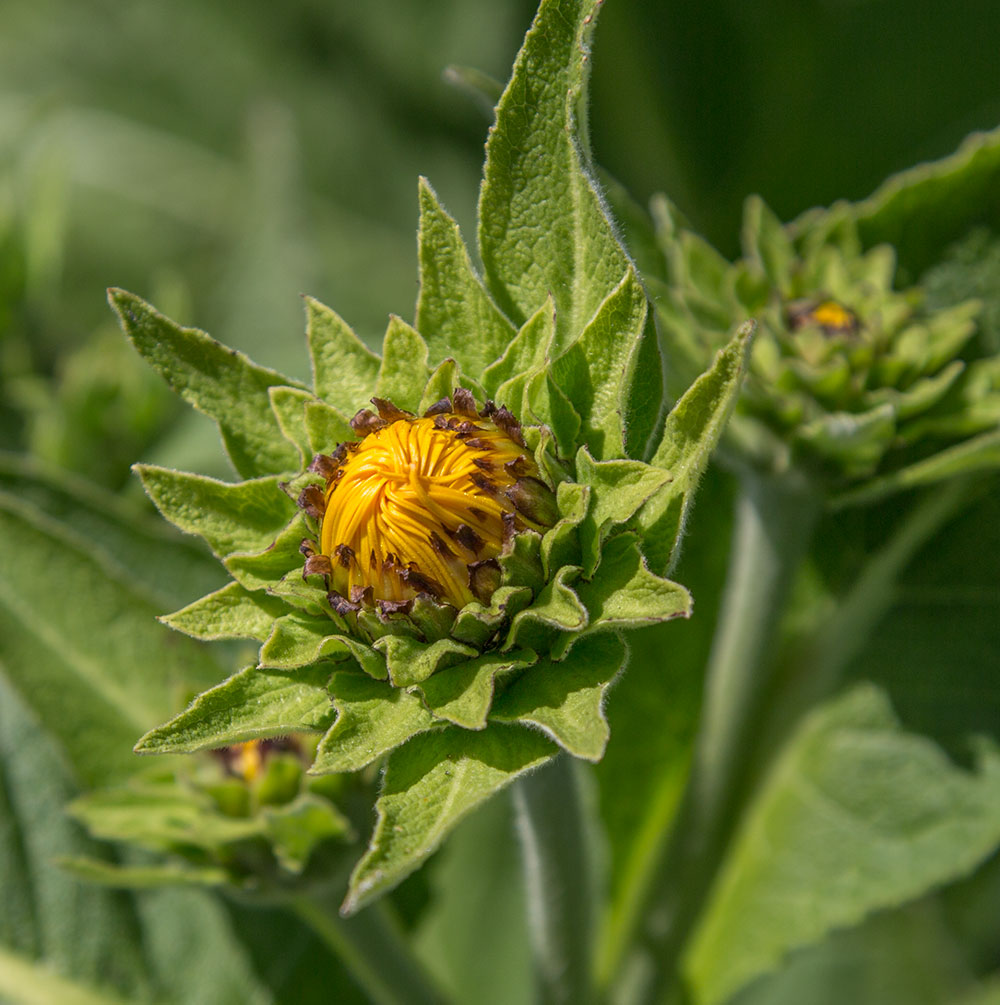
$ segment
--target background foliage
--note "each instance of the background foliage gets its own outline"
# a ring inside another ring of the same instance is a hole
[[[429,2],[242,4],[239,19],[222,3],[67,4],[64,0],[7,0],[0,42],[0,447],[0,516],[4,521],[0,600],[0,883],[6,908],[0,927],[0,995],[19,1000],[317,1001],[357,994],[318,939],[285,914],[236,905],[197,888],[124,894],[85,885],[51,865],[56,857],[109,856],[60,810],[76,793],[129,775],[135,737],[180,707],[188,693],[224,676],[241,658],[165,638],[152,619],[223,582],[213,561],[152,519],[127,468],[135,459],[229,476],[210,423],[179,409],[122,339],[104,304],[103,287],[121,284],[293,377],[306,376],[300,292],[330,303],[373,343],[389,311],[413,317],[417,175],[424,174],[470,234],[487,118],[477,101],[441,80],[442,67],[457,62],[505,79],[535,3]],[[591,130],[596,159],[641,200],[662,189],[725,254],[735,253],[742,199],[758,190],[784,220],[839,197],[862,198],[891,172],[952,151],[967,132],[1000,123],[992,46],[1000,14],[987,2],[916,12],[905,2],[667,4],[616,0],[601,14],[592,84]],[[904,728],[941,744],[956,763],[930,758],[914,787],[957,800],[953,773],[972,762],[969,734],[997,735],[1000,693],[987,675],[997,656],[997,502],[986,495],[921,549],[893,590],[894,606],[847,676],[883,685]],[[608,706],[615,738],[598,773],[615,901],[607,944],[645,882],[651,847],[677,804],[701,683],[726,555],[732,485],[717,471],[704,484],[681,570],[700,606],[691,624],[671,626],[669,665],[637,659]],[[993,913],[998,867],[988,861],[976,875],[796,952],[789,966],[742,992],[745,1001],[988,1001],[992,986],[973,981],[1000,966],[1000,939]],[[498,800],[461,827],[425,872],[400,889],[393,904],[427,965],[460,1000],[524,1002],[532,981],[509,806]],[[811,583],[821,595],[847,563],[838,542],[878,548],[900,513],[892,502],[828,527]],[[722,912],[700,935],[688,967],[707,997],[724,996],[744,946],[728,976],[713,965],[713,945],[734,946]],[[755,907],[753,839],[738,847],[743,869],[720,893],[742,911]],[[898,725],[864,690],[853,693],[879,742],[891,745]],[[815,743],[837,722],[813,722],[791,749],[822,774]],[[760,827],[780,827],[785,793],[772,790],[758,808]],[[961,795],[979,822],[996,796],[968,790]],[[665,644],[652,632],[644,642],[654,654]]]

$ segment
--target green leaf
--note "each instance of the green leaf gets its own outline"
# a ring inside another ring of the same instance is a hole
[[[647,563],[639,549],[635,535],[626,533],[611,538],[605,547],[596,573],[590,581],[582,580],[575,585],[576,595],[588,611],[586,631],[604,630],[609,627],[636,627],[653,622],[691,616],[692,598],[683,586],[650,573]]]
[[[422,177],[419,188],[420,218],[418,243],[420,275],[420,293],[417,305],[416,327],[426,338],[432,364],[451,356],[469,374],[478,375],[499,358],[515,335],[515,330],[490,297],[473,267],[456,223],[442,208],[429,184]]]
[[[269,395],[272,410],[284,437],[298,449],[300,457],[300,464],[308,462],[312,455],[310,442],[305,423],[305,410],[307,403],[314,401],[314,396],[307,391],[289,387],[277,386],[269,389]]]
[[[336,313],[313,298],[306,297],[307,335],[313,372],[315,394],[346,416],[351,416],[368,401],[373,392],[380,365],[379,357],[366,347],[343,320]]]
[[[246,479],[291,470],[296,465],[296,451],[283,437],[270,406],[268,388],[277,385],[298,386],[280,373],[259,367],[241,353],[227,348],[198,329],[180,328],[135,295],[113,288],[109,293],[109,301],[118,314],[124,331],[138,351],[185,401],[217,422],[228,453],[238,473]]]
[[[528,374],[544,369],[555,332],[555,306],[550,296],[533,315],[528,318],[498,359],[486,368],[481,376],[485,392],[518,414],[523,411],[521,393],[513,394],[514,388],[510,381],[521,379],[517,387],[522,388]]]
[[[399,408],[415,412],[419,405],[422,393],[430,374],[428,363],[428,347],[419,333],[400,318],[391,315],[384,340],[382,361],[375,385],[375,394],[392,402]]]
[[[835,497],[830,504],[836,509],[870,503],[899,492],[982,471],[996,470],[1000,465],[1000,432],[988,432],[940,451],[923,460],[884,476],[872,479]]]
[[[12,1005],[45,1005],[56,1002],[62,1005],[125,1005],[127,1000],[112,991],[63,977],[54,972],[48,965],[0,947],[0,996]]]
[[[300,549],[302,540],[313,536],[303,514],[299,512],[274,538],[271,545],[257,554],[237,552],[226,558],[223,564],[233,577],[248,590],[258,590],[270,588],[279,581],[291,570],[302,570],[303,559]]]
[[[464,728],[478,730],[484,728],[493,698],[497,678],[514,670],[531,665],[537,657],[527,649],[504,654],[491,653],[438,671],[419,686],[425,702],[436,718],[446,720]]]
[[[245,638],[263,642],[270,633],[275,619],[288,613],[287,608],[282,601],[261,591],[248,591],[237,582],[231,582],[224,587],[196,601],[171,615],[162,616],[158,619],[168,626],[200,640],[240,639]]]
[[[640,344],[645,331],[648,307],[646,295],[633,268],[629,268],[621,281],[607,297],[579,336],[552,364],[552,377],[584,421],[579,436],[598,458],[621,457],[625,452],[625,415],[636,374]]]
[[[48,467],[35,459],[0,452],[0,488],[36,512],[47,516],[73,531],[103,562],[142,577],[144,589],[161,610],[177,605],[217,585],[225,574],[200,542],[185,538],[154,515],[61,469]]]
[[[225,870],[218,867],[164,864],[137,866],[115,865],[97,859],[77,857],[57,860],[59,867],[84,882],[115,888],[128,889],[143,889],[184,886],[207,887],[226,885],[230,882],[230,876]]]
[[[395,687],[408,687],[423,683],[434,673],[463,659],[478,656],[478,651],[451,638],[443,638],[429,644],[407,636],[399,635],[387,635],[375,641],[374,648],[385,655],[390,679]]]
[[[289,670],[319,661],[325,657],[344,658],[353,656],[366,672],[379,679],[387,677],[384,658],[370,646],[350,636],[339,634],[332,620],[313,617],[297,612],[278,619],[274,624],[272,632],[260,650],[260,667]]]
[[[416,411],[418,415],[423,415],[426,410],[445,397],[449,397],[453,391],[461,382],[458,365],[454,359],[446,358],[433,371],[424,388]]]
[[[1000,182],[1000,131],[970,134],[954,154],[936,162],[922,164],[889,178],[867,199],[853,207],[862,241],[866,247],[884,243],[892,244],[897,250],[902,265],[914,275],[918,275],[941,258],[944,249],[974,225],[987,224],[995,231],[1000,229],[1000,203],[995,196]]]
[[[495,125],[490,134],[479,211],[479,244],[486,282],[501,310],[518,325],[535,313],[551,292],[556,306],[557,348],[567,345],[586,325],[628,269],[628,258],[615,237],[591,170],[586,134],[584,94],[588,66],[590,39],[600,5],[592,0],[543,0],[497,109]]]
[[[135,748],[138,753],[188,753],[208,748],[215,748],[302,731],[322,731],[328,727],[333,711],[327,686],[333,669],[329,666],[320,665],[299,668],[291,671],[272,671],[249,666],[222,683],[198,695],[187,709],[163,725],[152,730],[140,739]]]
[[[559,484],[557,488],[557,504],[562,515],[559,521],[543,535],[541,553],[546,577],[551,576],[561,567],[579,559],[579,527],[588,514],[591,502],[591,489],[587,486],[574,482],[567,481]]]
[[[576,580],[581,570],[575,566],[563,566],[556,573],[529,608],[520,612],[513,618],[511,627],[503,646],[504,652],[519,646],[545,652],[560,633],[577,633],[587,625],[588,617],[587,611],[567,581]]]
[[[305,405],[305,424],[311,453],[331,453],[336,446],[343,442],[353,440],[356,436],[347,418],[334,408],[323,402],[312,401]]]
[[[13,499],[0,494],[0,532],[5,560],[0,564],[0,658],[10,678],[64,746],[81,779],[102,785],[134,772],[139,766],[129,753],[135,737],[168,712],[177,683],[194,688],[218,677],[218,666],[203,647],[176,636],[174,646],[165,645],[164,630],[155,623],[156,607],[144,596],[140,584],[121,569],[103,562],[99,553],[66,528]]]
[[[603,709],[607,688],[626,662],[626,647],[618,636],[608,633],[581,640],[560,663],[542,660],[530,668],[498,698],[490,715],[491,720],[519,722],[540,728],[570,754],[596,762],[602,759],[610,733]]]
[[[671,473],[671,481],[645,505],[639,516],[643,550],[652,569],[668,571],[677,561],[682,537],[698,483],[723,430],[737,398],[745,370],[754,331],[753,321],[742,325],[733,338],[717,355],[711,368],[696,380],[675,405],[667,417],[660,443],[650,463]]]
[[[415,735],[439,725],[417,696],[383,682],[354,673],[341,671],[334,674],[330,687],[337,713],[336,721],[320,742],[310,774],[357,771],[398,747]]]
[[[903,903],[930,888],[966,874],[995,849],[1000,837],[1000,754],[982,748],[975,773],[957,768],[933,742],[902,730],[881,690],[863,685],[810,713],[788,744],[750,808],[737,835],[687,955],[684,968],[699,1003],[721,1002],[753,977],[774,968],[788,950],[817,940],[831,929],[855,924],[873,910]]]
[[[402,881],[434,851],[449,831],[470,811],[525,772],[549,759],[558,748],[538,733],[515,726],[495,725],[479,732],[450,727],[419,735],[391,755],[376,808],[379,818],[368,850],[354,871],[341,913],[352,914]]]
[[[67,806],[67,812],[86,827],[93,836],[108,840],[129,842],[158,852],[169,852],[178,847],[193,847],[209,852],[230,844],[261,836],[263,828],[262,818],[240,818],[227,816],[218,811],[210,797],[172,782],[124,785],[111,789],[91,791]]]
[[[146,491],[163,516],[184,532],[202,536],[218,557],[223,558],[235,553],[259,552],[269,547],[295,514],[295,506],[279,487],[277,478],[269,477],[233,484],[198,475],[146,465],[136,465],[135,469],[140,476]]]
[[[345,839],[350,833],[350,824],[328,800],[309,793],[304,793],[290,803],[275,807],[266,807],[262,812],[266,833],[279,864],[290,872],[297,873],[302,871],[312,853],[318,846],[327,841]]]
[[[581,542],[583,549],[583,576],[590,578],[596,568],[600,557],[600,547],[612,528],[630,520],[645,502],[672,479],[670,472],[638,461],[625,460],[595,461],[584,446],[578,453],[576,459],[577,482],[590,486],[593,503],[580,527]]]
[[[759,196],[749,196],[745,203],[742,236],[744,254],[762,270],[776,289],[784,289],[788,286],[789,272],[795,253],[791,239],[780,220]]]
[[[524,403],[522,407],[522,418],[532,422],[542,423],[550,429],[555,439],[559,455],[567,458],[573,455],[578,443],[582,420],[572,403],[553,380],[548,370],[526,375],[524,386]],[[498,397],[506,394],[509,386],[517,382],[517,377],[498,389]]]

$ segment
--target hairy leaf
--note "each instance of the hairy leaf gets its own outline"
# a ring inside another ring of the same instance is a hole
[[[995,750],[982,750],[976,772],[960,770],[930,740],[902,731],[883,693],[870,685],[860,687],[812,712],[793,737],[753,803],[736,838],[688,954],[685,969],[700,1003],[720,1002],[755,975],[774,968],[788,950],[817,940],[831,929],[856,923],[872,910],[900,904],[930,887],[966,874],[995,848],[1000,838],[1000,757]]]
[[[522,324],[552,295],[556,304],[557,346],[564,347],[582,330],[628,270],[628,259],[614,234],[591,169],[586,133],[584,97],[590,39],[599,6],[594,0],[543,0],[516,62],[512,77],[497,108],[495,125],[490,134],[479,211],[479,242],[486,283],[500,307],[516,324]]]
[[[370,847],[354,871],[342,912],[350,915],[381,894],[397,885],[432,853],[455,824],[490,796],[510,784],[517,776],[549,759],[557,748],[542,735],[519,727],[496,724],[480,732],[451,727],[419,735],[391,755],[384,779],[382,792],[376,805],[378,819]]]
[[[417,305],[416,327],[426,338],[432,365],[447,357],[455,358],[466,373],[476,376],[500,357],[515,334],[515,330],[490,297],[473,267],[456,223],[443,209],[427,181],[420,179],[420,218],[419,237],[420,293]]]
[[[214,748],[301,731],[324,730],[334,715],[328,688],[332,667],[319,665],[284,671],[272,671],[249,666],[224,682],[200,694],[187,709],[163,725],[152,730],[140,739],[135,748],[138,753],[188,753],[207,748]]]
[[[123,328],[137,350],[184,400],[217,422],[233,465],[242,477],[249,478],[290,470],[296,465],[296,451],[281,435],[281,430],[270,407],[269,388],[276,385],[298,386],[280,373],[259,367],[241,353],[226,347],[199,330],[179,327],[135,295],[113,288],[109,293],[109,301],[118,314]]]

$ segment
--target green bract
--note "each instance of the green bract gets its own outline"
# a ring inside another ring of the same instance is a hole
[[[415,869],[463,815],[518,776],[560,753],[599,761],[609,738],[603,705],[608,687],[627,662],[627,629],[690,614],[690,594],[663,576],[671,565],[694,489],[736,397],[753,326],[744,325],[664,416],[660,354],[646,293],[610,221],[593,175],[579,117],[590,33],[599,4],[577,0],[543,2],[500,103],[490,137],[479,211],[479,274],[455,224],[426,183],[420,185],[420,293],[414,327],[393,316],[379,357],[370,351],[332,310],[307,300],[307,332],[313,368],[311,388],[260,367],[197,330],[181,328],[129,293],[113,290],[110,299],[135,347],[183,398],[216,421],[240,481],[234,484],[151,466],[138,466],[145,488],[164,516],[184,531],[201,535],[234,578],[228,585],[162,620],[199,639],[251,639],[260,644],[258,663],[197,697],[187,710],[142,738],[138,751],[187,752],[291,733],[320,732],[312,773],[350,772],[386,763],[375,834],[352,879],[345,910],[353,911]],[[308,469],[314,457],[356,437],[349,421],[373,396],[420,413],[459,387],[510,410],[556,503],[545,530],[525,530],[506,538],[492,595],[447,613],[418,597],[407,612],[365,610],[347,619],[332,608],[320,575],[304,576],[301,542],[317,538],[317,522],[292,501],[322,479]]]
[[[863,249],[853,207],[844,204],[807,214],[794,224],[784,227],[758,197],[747,201],[743,231],[744,256],[732,266],[685,226],[665,199],[657,207],[662,243],[669,261],[669,283],[657,290],[659,315],[680,372],[690,371],[723,341],[733,321],[752,314],[760,325],[743,398],[731,428],[731,446],[763,468],[803,467],[843,502],[870,498],[996,462],[1000,416],[1000,356],[984,356],[974,340],[980,303],[976,300],[933,302],[922,287],[895,289],[896,254],[888,244]]]

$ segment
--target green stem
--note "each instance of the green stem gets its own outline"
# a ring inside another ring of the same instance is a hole
[[[703,710],[686,796],[645,906],[646,928],[639,934],[645,975],[633,994],[639,999],[654,1000],[677,980],[680,955],[698,915],[725,850],[736,813],[746,756],[773,667],[773,655],[788,590],[808,546],[821,508],[821,499],[803,482],[794,477],[747,474],[743,479],[737,501],[729,570],[706,676]]]
[[[436,988],[422,966],[416,959],[398,927],[380,904],[372,905],[350,918],[342,918],[330,899],[318,894],[295,896],[290,903],[291,908],[322,940],[339,959],[370,1000],[377,1005],[442,1005],[447,1000]]]
[[[514,807],[522,851],[528,918],[540,1001],[546,1005],[586,1005],[594,1000],[592,970],[596,893],[595,811],[586,784],[585,767],[563,753],[540,770],[520,780],[513,790]]]

